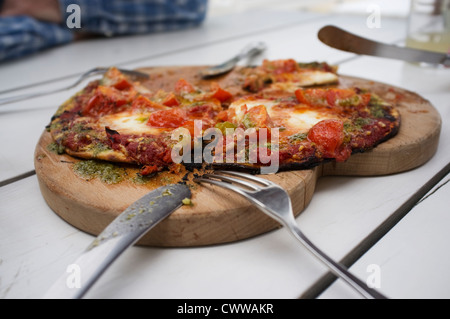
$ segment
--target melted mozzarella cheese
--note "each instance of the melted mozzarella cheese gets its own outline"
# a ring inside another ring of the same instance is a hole
[[[312,71],[303,72],[299,82],[301,86],[321,85],[326,84],[334,83],[338,81],[338,77],[336,74],[329,72],[325,72],[317,70],[310,70]]]
[[[329,84],[338,82],[338,77],[335,73],[312,70],[310,71],[305,71],[300,73],[295,77],[286,81],[278,82],[274,83],[270,85],[270,90],[276,90],[293,93],[300,88],[309,86]]]
[[[326,114],[321,112],[318,112],[313,110],[297,111],[291,112],[286,122],[286,127],[299,132],[299,133],[308,132],[314,125],[323,120],[333,118],[330,114]]]
[[[103,126],[107,126],[111,129],[117,131],[121,134],[151,134],[156,135],[160,133],[166,129],[153,128],[147,125],[148,114],[140,114],[120,113],[104,116],[100,119],[99,124]]]
[[[301,133],[310,131],[308,130],[319,122],[326,119],[337,118],[337,116],[333,114],[319,110],[317,110],[299,105],[294,105],[291,107],[277,107],[278,103],[274,100],[260,99],[242,99],[232,103],[229,109],[233,109],[235,114],[232,121],[236,123],[241,123],[247,111],[256,106],[264,105],[270,117],[273,121],[276,127],[283,127],[289,131],[290,133],[295,132]],[[247,109],[243,106],[245,105]]]

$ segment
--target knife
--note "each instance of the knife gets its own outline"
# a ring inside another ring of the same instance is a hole
[[[144,196],[132,204],[110,223],[75,261],[66,268],[66,272],[54,283],[44,296],[44,299],[77,299],[82,298],[102,274],[116,259],[122,253],[130,246],[137,242],[143,235],[178,208],[183,205],[183,200],[192,196],[189,187],[183,184],[171,184],[169,185],[160,187]]]
[[[409,62],[422,62],[437,65],[441,65],[446,67],[450,67],[450,54],[446,54],[397,46],[378,42],[361,37],[334,26],[328,25],[319,30],[318,37],[322,42],[334,48],[345,51],[360,54],[402,60]]]

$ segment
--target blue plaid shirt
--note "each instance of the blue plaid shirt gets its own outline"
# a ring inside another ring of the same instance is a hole
[[[198,25],[205,19],[207,0],[59,0],[63,24],[54,24],[45,22],[26,16],[0,17],[0,61],[23,56],[35,52],[58,45],[69,43],[74,40],[74,32],[78,31],[108,36],[137,34],[186,28]],[[67,7],[71,4],[76,4],[80,6],[81,29],[69,29],[65,22],[73,12],[66,12]]]

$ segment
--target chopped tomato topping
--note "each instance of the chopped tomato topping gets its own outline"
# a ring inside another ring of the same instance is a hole
[[[358,94],[354,89],[333,89],[300,89],[295,91],[295,94],[299,102],[313,106],[329,106],[333,107],[338,106],[344,107],[349,106],[365,106],[369,103],[371,98],[371,94],[369,93]]]
[[[189,118],[196,119],[209,119],[214,117],[215,113],[212,106],[208,104],[201,104],[203,105],[198,105],[189,107],[187,110],[187,114]]]
[[[212,98],[216,98],[217,99],[221,102],[224,102],[231,98],[233,95],[229,92],[221,88],[217,83],[213,83],[211,86],[211,89],[213,92],[211,96]]]
[[[224,122],[228,120],[228,112],[226,111],[222,111],[217,114],[217,118],[219,121],[223,121]]]
[[[195,124],[194,120],[187,120],[189,121],[184,121],[182,127],[187,128],[189,131],[191,135],[191,137],[194,136],[195,130],[194,132]]]
[[[166,107],[165,106],[152,101],[146,97],[141,95],[139,97],[134,100],[133,99],[132,108],[134,111],[143,110],[149,111],[155,110],[166,109]]]
[[[110,87],[103,86],[99,86],[96,90],[93,96],[89,99],[87,103],[84,107],[82,113],[85,115],[95,116],[99,116],[108,114],[112,114],[123,110],[122,106],[126,104],[130,103],[133,97],[132,92],[122,92],[114,88]]]
[[[325,157],[330,158],[335,158],[337,153],[337,152],[343,143],[344,138],[343,127],[343,121],[336,119],[327,119],[319,122],[311,128],[308,134],[308,139],[318,145],[318,146],[323,152]]]
[[[350,106],[366,106],[370,101],[371,96],[370,93],[361,94],[357,94],[354,89],[328,89],[327,92],[327,101],[330,106],[343,106],[341,107]]]
[[[119,90],[124,90],[128,89],[132,87],[132,84],[120,70],[115,67],[110,67],[112,68],[109,68],[105,75],[105,78],[107,78],[111,81],[108,85],[115,88]]]
[[[112,86],[119,90],[124,90],[129,88],[133,86],[132,85],[127,79],[123,78],[121,79]]]
[[[184,121],[183,125],[181,126],[188,129],[191,135],[191,137],[194,137],[195,135],[195,126],[196,122],[193,120],[186,120],[188,121]],[[199,127],[201,132],[202,127]]]
[[[180,105],[180,103],[174,93],[169,93],[163,101],[162,104],[163,104],[170,107],[176,106]]]
[[[296,72],[299,68],[298,64],[295,60],[291,59],[287,59],[283,60],[275,60],[271,61],[267,60],[264,60],[262,65],[265,70],[275,74],[290,73]]]
[[[349,99],[355,96],[356,94],[354,90],[350,89],[331,89],[326,91],[326,97],[329,104],[329,105],[333,106],[340,100],[345,99]]]
[[[195,88],[189,83],[184,79],[179,79],[175,85],[175,92],[179,94],[182,94],[191,93],[195,91]]]
[[[90,98],[85,108],[83,113],[88,114],[90,114],[92,109],[94,109],[96,105],[100,103],[101,98],[102,97],[97,94],[96,94]]]
[[[157,171],[158,171],[158,166],[154,165],[145,165],[140,172],[141,175],[145,176]]]
[[[258,105],[248,110],[244,117],[243,122],[244,126],[248,128],[253,127],[261,128],[266,127],[272,127],[273,125],[272,121],[269,115],[265,106],[263,105]]]
[[[246,114],[248,110],[246,104],[245,104],[238,106],[239,110],[236,112],[236,108],[230,108],[226,111],[227,113],[227,120],[231,122],[237,126],[238,126],[241,124],[242,118],[237,116],[237,113],[240,114]]]
[[[325,106],[328,104],[326,95],[326,91],[322,89],[300,89],[295,91],[295,93],[297,100],[301,103],[314,106]]]
[[[122,92],[114,88],[110,87],[103,86],[99,86],[97,90],[97,94],[101,94],[102,95],[106,98],[108,99],[118,107],[128,103],[129,102],[131,102],[130,95],[128,92]]]
[[[154,112],[150,115],[148,120],[147,125],[154,127],[165,128],[176,128],[182,126],[185,121],[186,115],[184,111],[176,108],[172,109],[164,110]]]

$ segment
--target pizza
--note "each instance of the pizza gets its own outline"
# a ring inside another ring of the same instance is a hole
[[[130,79],[114,67],[110,68],[100,80],[93,81],[59,107],[47,128],[60,153],[66,153],[74,157],[135,165],[140,168],[140,174],[145,176],[166,170],[176,172],[183,168],[207,166],[259,173],[304,169],[308,169],[328,161],[345,162],[352,154],[369,150],[397,134],[400,124],[400,115],[394,107],[366,88],[338,88],[339,79],[336,68],[325,63],[299,63],[292,59],[266,61],[257,67],[239,67],[224,79],[203,80],[192,77],[188,80],[182,76],[170,81],[164,81],[164,75],[150,79],[150,83],[141,83]]]

